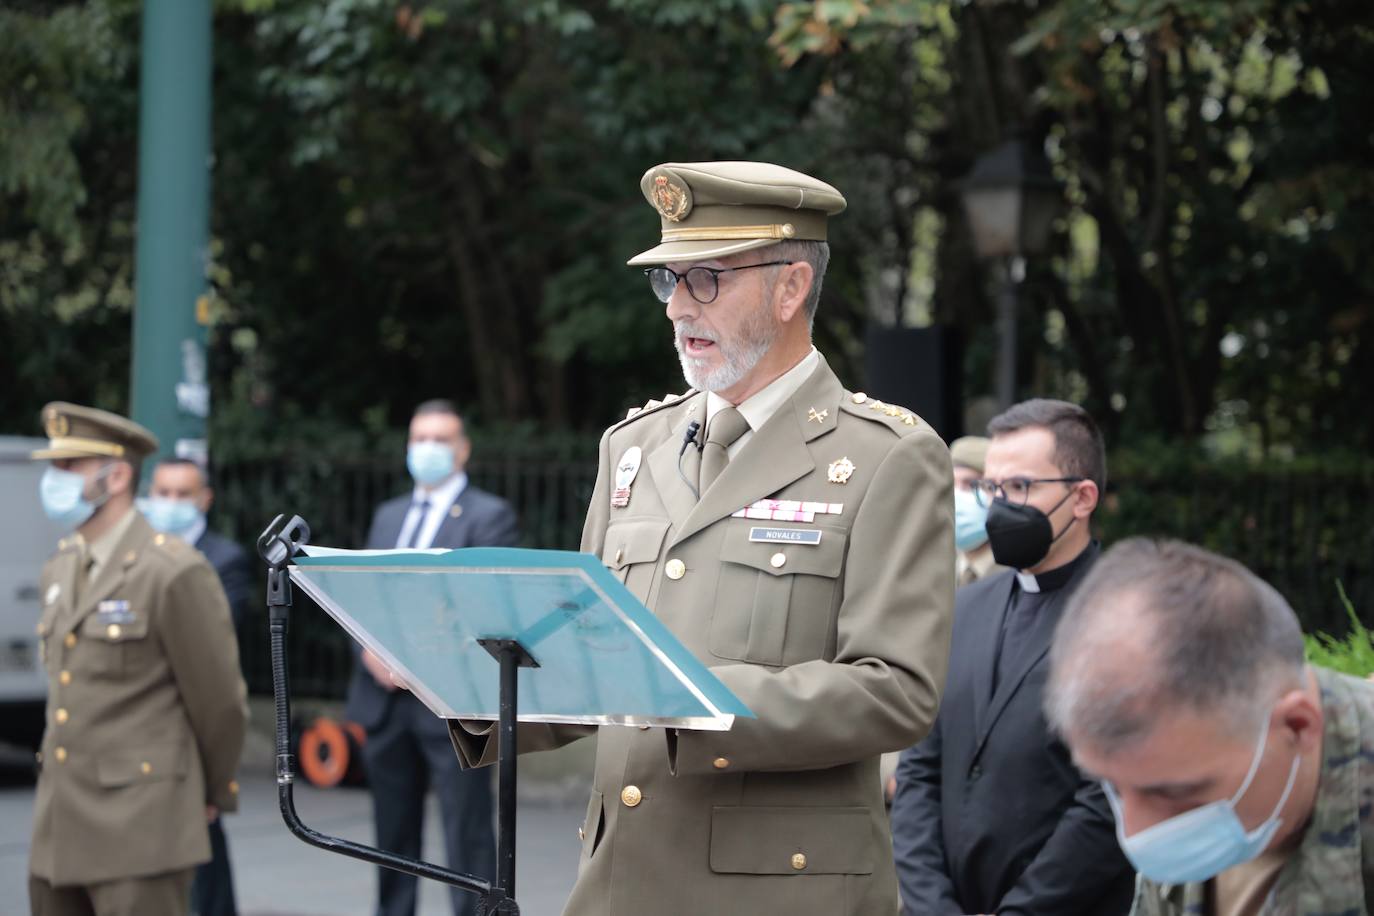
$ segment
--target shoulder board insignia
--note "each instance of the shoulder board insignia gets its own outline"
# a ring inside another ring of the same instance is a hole
[[[906,408],[870,397],[863,392],[851,394],[846,405],[850,413],[861,416],[868,416],[874,420],[889,419],[895,425],[914,428],[924,423],[919,416]]]
[[[630,408],[625,418],[612,426],[612,428],[617,428],[621,425],[631,420],[661,408],[667,407],[680,402],[684,399],[697,393],[693,388],[681,394],[666,394],[662,400],[650,399],[641,407]]]

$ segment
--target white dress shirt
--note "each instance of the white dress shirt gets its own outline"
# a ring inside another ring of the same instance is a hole
[[[428,549],[452,506],[466,488],[468,481],[466,473],[460,471],[435,488],[429,489],[417,485],[414,490],[411,503],[396,542],[397,547],[409,544],[412,533],[419,525],[419,533],[411,549]],[[427,511],[421,512],[421,503],[428,500]]]

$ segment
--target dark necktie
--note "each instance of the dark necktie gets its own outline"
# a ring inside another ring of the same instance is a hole
[[[750,428],[747,421],[739,411],[732,407],[727,407],[717,412],[711,420],[706,442],[702,452],[699,482],[699,493],[704,495],[729,462],[728,448],[735,442]]]
[[[414,526],[404,544],[400,545],[402,549],[408,549],[416,547],[426,520],[430,505],[429,500],[426,498],[417,503],[412,505],[418,507],[418,517]]]

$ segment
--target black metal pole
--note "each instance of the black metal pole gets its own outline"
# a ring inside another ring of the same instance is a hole
[[[499,734],[498,759],[498,830],[497,885],[511,898],[515,898],[516,834],[516,813],[518,677],[522,650],[517,642],[503,648],[500,653]]]
[[[304,825],[293,805],[294,759],[290,751],[290,722],[289,679],[286,661],[286,640],[292,601],[292,594],[287,567],[296,550],[309,538],[309,528],[296,516],[283,526],[283,516],[279,516],[258,540],[259,554],[269,563],[267,597],[276,722],[275,731],[276,770],[280,810],[289,831],[310,845],[410,874],[443,882],[482,896],[478,912],[519,914],[518,907],[487,880],[455,872],[417,859],[413,859],[322,833]]]

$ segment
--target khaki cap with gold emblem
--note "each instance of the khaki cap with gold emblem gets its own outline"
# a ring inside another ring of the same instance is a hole
[[[990,440],[984,437],[974,436],[966,436],[955,440],[950,446],[950,458],[953,465],[971,468],[981,474],[985,468],[985,460]]]
[[[49,441],[47,448],[36,450],[29,456],[34,460],[44,460],[86,457],[111,457],[136,462],[158,450],[158,440],[148,429],[124,417],[108,411],[61,402],[51,402],[43,408],[42,418]]]
[[[665,163],[649,169],[639,183],[644,196],[661,216],[661,244],[628,260],[629,266],[715,259],[793,239],[825,241],[827,217],[842,211],[846,205],[843,195],[832,186],[795,170],[768,163],[739,161]]]

